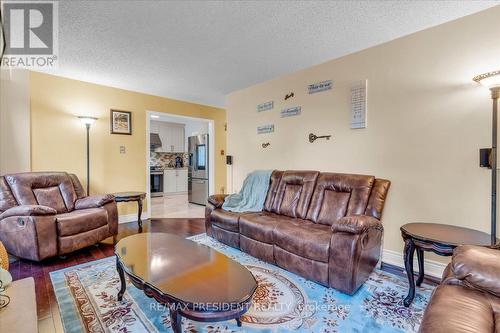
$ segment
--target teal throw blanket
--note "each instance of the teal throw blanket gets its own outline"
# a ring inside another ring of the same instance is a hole
[[[230,195],[226,197],[222,207],[224,210],[236,212],[255,212],[262,211],[267,194],[272,170],[260,170],[258,171],[253,171],[247,176],[239,193]]]

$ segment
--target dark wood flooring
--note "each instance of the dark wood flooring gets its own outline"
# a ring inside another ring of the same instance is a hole
[[[12,275],[14,280],[32,276],[35,282],[37,305],[38,319],[42,320],[49,317],[58,317],[58,310],[55,296],[50,279],[49,273],[60,269],[77,265],[114,255],[112,239],[110,238],[95,246],[92,246],[73,253],[63,258],[58,257],[49,259],[39,263],[25,260],[19,260],[10,264],[9,270]],[[204,219],[173,218],[169,219],[154,219],[144,222],[143,232],[163,232],[170,233],[185,237],[191,236],[205,232]],[[118,240],[127,236],[132,235],[137,233],[137,223],[133,222],[119,225]]]

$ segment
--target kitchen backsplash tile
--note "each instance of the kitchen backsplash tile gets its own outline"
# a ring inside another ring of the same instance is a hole
[[[183,160],[184,167],[187,167],[189,154],[187,153],[172,153],[154,152],[150,152],[150,166],[152,166],[164,168],[171,168],[175,167],[175,161],[178,156],[179,156],[184,159]]]

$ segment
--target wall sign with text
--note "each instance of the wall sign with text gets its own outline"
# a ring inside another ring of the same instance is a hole
[[[257,134],[264,134],[273,133],[274,131],[274,124],[267,124],[269,125],[265,125],[259,126],[257,128]]]
[[[267,102],[257,105],[257,112],[267,111],[268,110],[273,109],[274,105],[273,101],[268,101],[270,102]]]
[[[358,129],[367,127],[367,80],[363,80],[357,82],[352,85],[351,90],[351,104],[350,127],[352,129]]]
[[[327,90],[331,90],[333,86],[333,84],[332,80],[328,80],[324,81],[308,85],[308,90],[309,94],[312,94],[325,91]]]
[[[293,107],[282,109],[281,112],[281,118],[296,116],[301,114],[301,107],[299,106],[295,106],[297,107]]]

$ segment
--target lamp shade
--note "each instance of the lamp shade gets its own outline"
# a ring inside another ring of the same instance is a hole
[[[490,89],[499,88],[500,88],[500,69],[499,71],[495,71],[482,74],[478,75],[473,78],[473,80]]]
[[[79,118],[82,124],[87,125],[92,125],[97,119],[98,118],[86,116],[80,116],[77,118]]]

